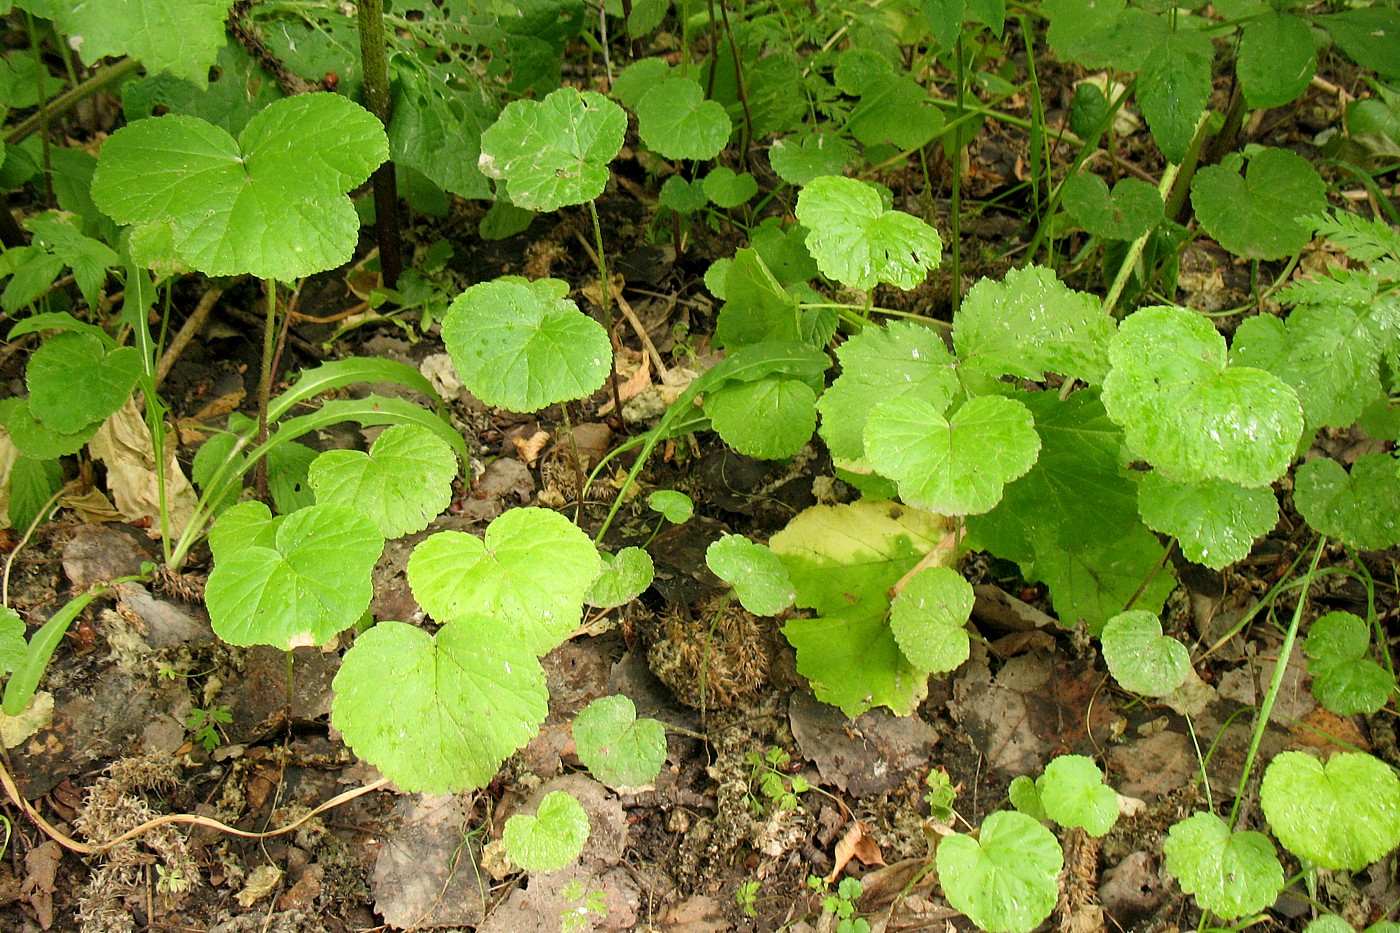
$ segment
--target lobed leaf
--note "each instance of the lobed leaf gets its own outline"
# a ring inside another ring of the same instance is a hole
[[[345,193],[363,182],[388,156],[388,144],[380,120],[342,95],[315,92],[278,100],[251,119],[235,141],[227,132],[195,117],[171,115],[138,121],[116,131],[104,144],[91,188],[95,204],[120,224],[134,224],[132,250],[142,251],[150,263],[166,254],[210,276],[249,273],[261,278],[289,281],[344,264],[358,241],[359,219]]]
[[[1321,212],[1326,206],[1326,185],[1310,162],[1288,150],[1267,147],[1251,156],[1243,178],[1239,173],[1239,159],[1201,168],[1191,182],[1192,205],[1204,229],[1224,248],[1243,257],[1268,260],[1277,259],[1302,250],[1310,240],[1308,228],[1292,221],[1305,215]]]
[[[568,286],[556,279],[546,279],[530,282],[506,278],[473,285],[453,300],[442,326],[443,341],[465,386],[484,403],[520,412],[532,412],[558,402],[586,397],[602,385],[610,370],[611,348],[605,330],[564,296]]]
[[[898,398],[916,398],[926,402],[942,414],[960,389],[952,357],[939,334],[930,328],[910,322],[895,321],[884,327],[865,327],[835,350],[842,372],[817,403],[822,416],[820,433],[835,458],[856,461],[865,455],[863,435],[870,412],[880,403]]]
[[[1338,753],[1325,763],[1305,752],[1287,751],[1276,755],[1265,771],[1260,790],[1260,803],[1276,838],[1294,854],[1326,868],[1358,871],[1400,846],[1400,781],[1390,767],[1367,753]]]
[[[216,562],[205,589],[212,629],[223,641],[240,646],[263,644],[288,650],[295,647],[321,645],[359,620],[368,607],[373,593],[371,574],[385,543],[373,521],[352,508],[338,505],[315,505],[276,520],[261,502],[245,502],[231,508],[221,516],[210,539]]]
[[[1278,504],[1270,487],[1249,488],[1218,480],[1205,480],[1189,483],[1176,482],[1155,471],[1144,475],[1138,487],[1140,513],[1148,528],[1176,538],[1184,556],[1196,563],[1219,570],[1248,556],[1254,541],[1274,528],[1279,518]]]
[[[648,718],[638,719],[633,701],[624,695],[603,696],[589,703],[575,718],[571,728],[581,762],[601,781],[613,787],[642,787],[653,783],[665,762],[666,750],[665,727],[657,720]]]
[[[965,628],[973,609],[974,595],[971,584],[954,569],[947,567],[931,567],[917,573],[893,599],[890,614],[890,626],[901,652],[916,667],[930,673],[942,673],[955,670],[970,656],[970,639]]]
[[[440,623],[470,615],[484,615],[495,619],[498,631],[519,638],[539,656],[561,643],[579,622],[584,598],[602,569],[602,562],[587,535],[562,515],[541,508],[527,507],[509,510],[489,524],[483,540],[467,533],[446,531],[433,534],[416,547],[408,562],[407,573],[412,592],[425,611]]]
[[[534,815],[516,813],[507,820],[502,836],[508,857],[523,869],[532,872],[554,872],[566,867],[578,858],[586,844],[590,829],[587,815],[581,804],[566,791],[553,791],[543,797]]]
[[[536,734],[547,712],[547,691],[543,670],[528,644],[500,637],[496,620],[478,616],[465,616],[431,634],[396,620],[381,622],[359,636],[344,657],[333,683],[332,721],[349,747],[393,779],[403,792],[454,793],[486,786],[504,760]]]
[[[939,879],[949,903],[987,933],[1028,933],[1049,916],[1058,897],[1056,879],[1063,865],[1063,854],[1051,831],[1031,817],[1019,812],[1001,811],[990,814],[983,822],[977,839],[959,833],[941,839],[935,856]]]
[[[1124,428],[1129,448],[1174,479],[1185,482],[1219,479],[1250,487],[1267,485],[1286,471],[1303,428],[1302,409],[1292,388],[1264,370],[1227,365],[1225,343],[1210,321],[1182,308],[1160,306],[1141,309],[1124,320],[1109,347],[1110,371],[1104,382],[1102,400],[1109,415]]]
[[[836,176],[825,176],[814,179],[799,194],[795,215],[810,231],[805,242],[824,275],[853,288],[869,289],[881,281],[912,290],[941,260],[942,241],[937,232],[923,221],[903,212],[886,210],[875,188],[858,180]]]
[[[635,106],[639,134],[648,147],[668,159],[708,160],[714,158],[725,146],[732,130],[732,124],[722,105],[714,100],[707,100],[699,83],[690,77],[671,77],[655,85],[642,96]]]
[[[1125,690],[1150,696],[1167,696],[1183,685],[1191,669],[1189,653],[1181,642],[1163,634],[1160,620],[1153,613],[1142,610],[1129,610],[1116,615],[1105,623],[1100,636],[1104,659],[1115,679]]]
[[[322,453],[310,464],[307,479],[319,502],[339,503],[355,509],[374,520],[384,538],[394,538],[422,530],[449,505],[452,495],[452,481],[457,472],[457,460],[450,446],[423,427],[408,424],[387,427],[375,441],[369,453],[353,450],[333,450]]]
[[[979,514],[991,510],[1001,498],[1004,484],[1026,473],[1035,461],[1041,446],[1030,411],[1018,401],[1000,396],[985,396],[969,400],[948,420],[933,406],[917,398],[898,398],[876,406],[867,423],[864,438],[867,456],[873,468],[898,482],[902,500],[910,505],[947,514]]]
[[[1103,773],[1091,759],[1080,755],[1059,755],[1050,762],[1036,783],[1041,804],[1049,818],[1063,826],[1083,828],[1090,836],[1099,837],[1106,835],[1116,822],[1119,814],[1118,796],[1105,782]]]
[[[1251,831],[1231,832],[1223,820],[1211,813],[1201,812],[1173,825],[1164,844],[1165,868],[1178,882],[1184,892],[1194,895],[1199,905],[1227,920],[1255,913],[1272,905],[1283,888],[1283,872],[1272,843],[1262,833]]]
[[[1001,283],[984,277],[968,293],[954,322],[953,339],[958,354],[968,367],[993,376],[1012,375],[1038,381],[1048,372],[1072,376],[1094,384],[1102,382],[1108,369],[1108,347],[1115,330],[1114,322],[1093,296],[1067,288],[1049,268],[1027,267],[1009,270]]]
[[[1317,457],[1302,464],[1295,473],[1294,502],[1297,510],[1315,531],[1338,539],[1355,548],[1380,549],[1400,543],[1400,481],[1394,458],[1386,454],[1373,453],[1360,456],[1353,464],[1349,474],[1338,462],[1326,457]]]
[[[516,100],[507,105],[496,122],[482,134],[479,167],[486,176],[506,180],[511,200],[518,206],[538,211],[552,211],[566,205],[581,204],[601,195],[609,175],[608,165],[621,148],[627,125],[626,113],[617,105],[600,94],[564,87],[554,91],[542,100]]]
[[[726,534],[706,547],[706,564],[718,577],[731,585],[744,608],[755,615],[776,615],[791,606],[797,596],[787,572],[778,556],[768,548],[739,535]]]

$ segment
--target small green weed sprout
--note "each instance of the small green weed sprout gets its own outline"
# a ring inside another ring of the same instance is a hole
[[[757,916],[756,905],[757,894],[762,884],[757,881],[747,881],[740,884],[735,893],[735,901],[746,917],[752,918]]]
[[[848,877],[841,879],[834,893],[830,891],[828,882],[815,875],[810,875],[807,880],[807,885],[814,893],[825,894],[822,904],[824,912],[833,915],[837,918],[836,933],[869,933],[870,927],[866,920],[856,916],[856,902],[863,893],[863,887],[859,879]]]
[[[952,784],[945,768],[941,766],[930,771],[924,782],[928,790],[923,797],[929,807],[931,819],[950,825],[954,816],[953,804],[960,789]]]
[[[230,708],[225,705],[211,707],[207,710],[196,707],[191,710],[186,720],[186,729],[192,733],[194,740],[203,745],[206,750],[212,752],[224,737],[222,731],[222,726],[232,722]]]
[[[578,933],[591,928],[590,915],[595,915],[599,919],[606,918],[607,912],[603,891],[599,889],[586,889],[580,880],[574,879],[565,886],[562,892],[563,897],[573,905],[560,912],[561,930],[565,933]]]
[[[762,754],[756,751],[750,752],[746,759],[751,767],[749,782],[750,792],[745,796],[745,800],[758,816],[764,814],[769,804],[780,810],[791,810],[797,807],[800,795],[812,789],[810,784],[800,775],[789,775],[786,770],[791,762],[790,754],[775,745]]]

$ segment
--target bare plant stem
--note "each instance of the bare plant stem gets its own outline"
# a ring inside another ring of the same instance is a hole
[[[391,112],[382,0],[362,0],[358,5],[358,15],[361,58],[364,71],[364,91],[366,107],[388,128]],[[400,227],[395,167],[391,159],[379,166],[372,177],[382,280],[385,287],[395,289],[402,267]]]
[[[268,437],[267,415],[270,402],[274,348],[276,332],[277,282],[271,278],[264,281],[266,296],[266,306],[258,392],[258,425],[257,442],[260,446]],[[256,468],[256,487],[259,498],[266,499],[268,489],[266,459],[259,461]]]

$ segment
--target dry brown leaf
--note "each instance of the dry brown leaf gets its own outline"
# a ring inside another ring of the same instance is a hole
[[[104,422],[88,445],[92,455],[106,464],[108,486],[123,517],[132,521],[148,518],[159,519],[160,505],[151,436],[143,417],[132,398],[128,398],[125,404]],[[168,436],[162,463],[171,535],[179,537],[192,518],[198,502],[195,491],[185,476],[176,458],[175,437]]]
[[[537,431],[528,438],[512,437],[512,443],[519,459],[531,467],[535,466],[542,451],[550,439],[550,435],[544,431]]]
[[[863,822],[857,820],[852,822],[835,846],[833,869],[826,879],[827,883],[834,883],[853,857],[864,865],[885,866],[885,862],[878,844]]]

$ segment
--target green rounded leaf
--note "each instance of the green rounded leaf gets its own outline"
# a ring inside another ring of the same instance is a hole
[[[1141,610],[1130,610],[1116,615],[1106,622],[1100,635],[1105,662],[1118,682],[1125,690],[1150,696],[1165,696],[1184,684],[1190,670],[1189,652],[1179,641],[1163,634],[1160,622],[1154,614]]]
[[[142,369],[140,352],[134,347],[110,347],[89,333],[67,332],[48,337],[33,353],[26,368],[26,383],[30,391],[28,411],[49,430],[59,434],[74,434],[106,419],[129,398]]]
[[[1258,912],[1273,904],[1283,887],[1283,872],[1272,843],[1262,833],[1251,831],[1231,833],[1225,822],[1213,814],[1201,812],[1173,825],[1164,844],[1165,868],[1178,882],[1184,892],[1194,895],[1199,905],[1227,920]]]
[[[1062,199],[1066,210],[1074,221],[1092,235],[1112,240],[1134,240],[1151,230],[1163,217],[1163,200],[1156,187],[1140,179],[1130,177],[1120,180],[1111,191],[1103,179],[1091,173],[1082,172],[1069,176],[1063,184]]]
[[[1349,612],[1335,611],[1323,615],[1313,622],[1304,647],[1309,659],[1308,670],[1313,676],[1312,690],[1316,698],[1335,714],[1347,716],[1362,713],[1375,713],[1387,703],[1396,686],[1394,677],[1370,657],[1370,632],[1365,620]]]
[[[918,218],[902,212],[885,209],[877,189],[863,181],[837,176],[825,176],[814,179],[799,194],[796,210],[797,219],[810,230],[805,242],[824,276],[856,289],[870,289],[881,281],[909,290],[923,281],[929,271],[941,262],[942,241],[936,230]]]
[[[638,547],[625,547],[614,555],[598,552],[604,564],[603,571],[591,586],[584,601],[590,606],[606,609],[625,605],[649,587],[654,577],[654,565],[650,554]]]
[[[1182,308],[1162,306],[1141,309],[1124,320],[1109,347],[1110,371],[1105,380],[1102,399],[1109,416],[1124,428],[1129,448],[1173,478],[1185,482],[1217,478],[1248,487],[1267,485],[1287,470],[1303,427],[1302,410],[1294,390],[1272,374],[1250,367],[1228,366],[1225,343],[1210,321]]]
[[[953,337],[958,354],[969,368],[994,376],[1015,375],[1038,382],[1049,372],[1073,376],[1095,384],[1102,382],[1108,368],[1108,346],[1116,327],[1096,297],[1069,288],[1049,269],[1032,266],[1008,271],[1003,282],[983,278],[968,293],[954,322]]]
[[[1218,570],[1248,556],[1255,540],[1277,525],[1279,512],[1277,501],[1271,489],[1265,486],[1249,488],[1218,480],[1205,480],[1192,483],[1178,483],[1155,471],[1144,475],[1138,487],[1138,502],[1143,521],[1152,530],[1175,537],[1184,555],[1191,561]]]
[[[965,626],[970,617],[974,600],[972,585],[956,571],[947,567],[931,567],[917,573],[895,597],[891,605],[890,624],[896,641],[906,658],[919,669],[934,673],[952,671],[966,661],[970,653],[970,641]]]
[[[563,791],[556,791],[545,794],[534,815],[516,814],[507,819],[502,838],[509,858],[526,871],[547,873],[560,870],[576,860],[581,853],[589,835],[588,817],[582,805],[571,795]]]
[[[1241,30],[1236,70],[1241,90],[1251,109],[1268,109],[1282,106],[1296,99],[1308,86],[1316,70],[1316,44],[1307,20],[1273,8],[1248,21]]]
[[[665,728],[659,721],[652,719],[638,719],[633,701],[622,694],[597,698],[579,713],[571,726],[580,760],[601,781],[613,787],[641,787],[654,782],[665,761],[666,749]]]
[[[657,490],[648,496],[647,503],[650,508],[658,512],[667,520],[675,524],[682,524],[690,519],[694,513],[694,504],[692,499],[684,493],[673,490]]]
[[[719,166],[708,173],[703,182],[703,189],[707,197],[720,208],[727,209],[737,207],[745,203],[758,192],[757,180],[749,173],[737,173],[725,166]]]
[[[1063,854],[1053,834],[1037,820],[1020,812],[998,811],[985,818],[977,840],[961,833],[943,838],[938,845],[936,861],[939,879],[949,903],[987,933],[1028,933],[1050,915],[1058,895],[1056,879],[1063,865]]]
[[[719,578],[732,585],[743,607],[754,615],[776,615],[791,606],[796,596],[795,590],[787,572],[777,555],[768,548],[739,535],[726,534],[709,545],[706,551],[706,564]]]
[[[856,716],[876,705],[885,705],[906,716],[926,694],[927,673],[914,667],[901,651],[887,622],[891,587],[942,543],[951,526],[947,519],[885,500],[864,499],[853,504],[809,507],[770,539],[770,547],[780,557],[797,592],[797,605],[814,610],[818,618],[790,620],[782,630],[797,651],[797,670],[809,679],[819,700],[840,706],[848,716]],[[945,565],[952,560],[952,549],[947,547],[940,563]]]
[[[543,670],[530,648],[517,640],[501,637],[495,620],[468,616],[443,627],[434,635],[402,622],[382,621],[358,637],[344,657],[333,683],[332,721],[350,747],[407,792],[456,793],[487,785],[504,760],[536,734],[547,712],[547,691]]]
[[[855,155],[853,147],[841,137],[832,133],[812,132],[796,136],[783,137],[774,141],[769,148],[768,154],[773,169],[782,180],[792,185],[806,185],[819,176],[841,176],[846,165]]]
[[[580,311],[575,303],[563,296],[567,286],[551,278],[533,282],[499,279],[471,286],[452,302],[442,328],[443,341],[465,386],[484,403],[519,412],[532,412],[558,402],[586,397],[602,385],[610,370],[611,349],[604,327]]]
[[[483,540],[462,532],[438,532],[417,545],[406,566],[410,586],[420,605],[436,621],[445,622],[467,615],[487,615],[495,619],[502,636],[518,637],[539,656],[561,643],[580,621],[584,597],[603,568],[601,560],[590,539],[563,515],[544,509],[529,507],[510,510],[490,523]]]
[[[1227,250],[1245,258],[1268,260],[1278,259],[1302,250],[1310,240],[1309,229],[1293,221],[1304,215],[1322,212],[1326,207],[1326,186],[1311,163],[1287,149],[1267,148],[1251,157],[1243,177],[1239,174],[1238,162],[1208,166],[1199,170],[1191,183],[1191,200],[1198,219],[1208,234]]]
[[[213,631],[225,642],[238,646],[269,645],[287,650],[296,647],[321,645],[360,619],[373,596],[371,573],[383,549],[383,539],[373,520],[350,507],[330,504],[312,506],[274,520],[264,504],[247,501],[231,508],[219,518],[217,536],[210,535],[216,561],[205,591]]]
[[[1114,826],[1119,814],[1118,796],[1103,780],[1104,774],[1091,759],[1078,755],[1060,755],[1050,762],[1036,783],[1041,803],[1048,817],[1063,826],[1083,828],[1091,836],[1102,837]]]
[[[1309,427],[1353,425],[1368,405],[1384,395],[1379,375],[1383,341],[1377,339],[1366,316],[1343,304],[1299,306],[1290,312],[1286,322],[1268,314],[1248,317],[1236,330],[1230,350],[1230,362],[1269,370],[1293,387],[1298,394]],[[1372,306],[1378,309],[1383,305],[1378,301]]]
[[[1260,790],[1261,805],[1275,836],[1291,852],[1327,868],[1358,871],[1400,846],[1400,781],[1388,765],[1365,753],[1338,753],[1325,764],[1307,753],[1292,751],[1278,754],[1267,767]]]
[[[1039,821],[1051,819],[1044,808],[1036,781],[1025,774],[1014,777],[1008,788],[1008,797],[1015,809]]]
[[[687,77],[671,77],[654,86],[641,97],[636,106],[639,134],[647,146],[667,159],[709,160],[717,155],[728,141],[733,126],[724,108],[718,101],[706,100],[699,82]]]
[[[24,662],[28,649],[26,638],[27,626],[17,612],[10,607],[0,606],[0,674],[12,673]]]
[[[506,180],[510,197],[517,206],[539,211],[554,211],[560,207],[589,201],[601,195],[609,176],[608,165],[620,150],[627,127],[626,113],[616,104],[596,93],[561,87],[540,101],[516,100],[507,105],[496,122],[482,134],[479,167],[485,175]]]
[[[682,215],[688,215],[704,209],[708,206],[709,200],[701,183],[689,181],[681,176],[675,175],[666,179],[660,190],[660,201],[662,205]]]
[[[86,64],[95,65],[104,58],[128,55],[142,62],[148,74],[166,71],[203,89],[208,84],[210,67],[227,40],[225,23],[231,0],[76,0],[30,0],[22,7],[52,20],[61,34],[73,37],[73,46]]]
[[[1382,549],[1400,543],[1400,475],[1396,475],[1396,461],[1389,454],[1363,454],[1353,463],[1350,474],[1337,462],[1323,456],[1304,462],[1296,471],[1294,497],[1295,507],[1312,528],[1320,533],[1337,538],[1350,546],[1365,549]]]
[[[6,429],[19,452],[28,457],[38,460],[50,460],[78,452],[96,433],[102,422],[94,422],[73,433],[62,433],[55,431],[37,420],[30,411],[28,398],[12,398],[0,401],[0,422]]]
[[[396,425],[383,431],[368,453],[351,450],[333,450],[322,453],[310,464],[307,481],[315,491],[318,502],[330,502],[349,506],[374,520],[385,538],[394,538],[423,529],[450,504],[452,493],[452,481],[457,471],[456,457],[449,445],[427,429],[417,425]]]
[[[944,514],[981,514],[993,508],[1001,498],[1004,485],[1026,473],[1035,462],[1041,445],[1029,410],[1018,401],[1000,396],[985,396],[969,400],[948,420],[933,406],[917,398],[898,398],[880,405],[869,416],[864,439],[867,456],[873,468],[898,482],[901,498],[910,505]]]
[[[290,281],[346,263],[358,241],[359,218],[345,193],[362,183],[388,156],[388,143],[380,120],[347,98],[326,92],[279,99],[250,120],[236,141],[223,130],[194,117],[171,115],[138,121],[116,131],[103,145],[91,190],[95,204],[119,223],[138,225],[133,237],[166,243],[176,259],[208,275],[251,274],[260,278]]]
[[[797,379],[769,378],[745,382],[733,382],[706,394],[704,408],[715,430],[725,442],[743,454],[763,459],[781,459],[795,455],[810,441],[816,428],[816,394],[807,382]]]
[[[882,402],[905,397],[921,399],[943,413],[959,390],[958,378],[944,340],[931,328],[899,320],[882,327],[865,327],[836,349],[842,372],[817,403],[821,416],[820,434],[835,458],[855,461],[865,456],[863,434],[870,412]]]

